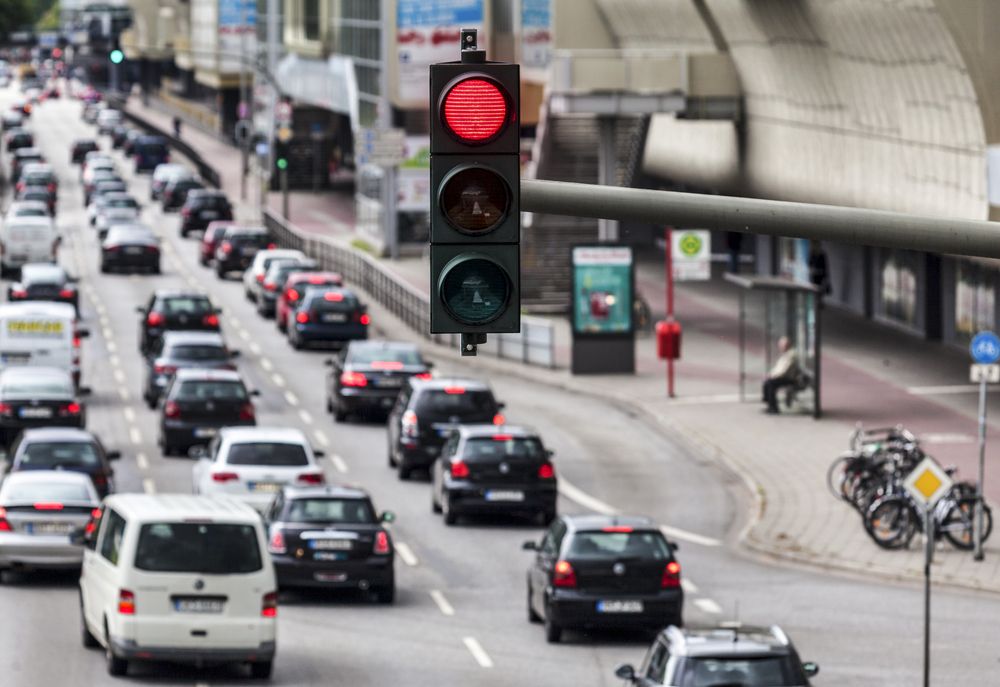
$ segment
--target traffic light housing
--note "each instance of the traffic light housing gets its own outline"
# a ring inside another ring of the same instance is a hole
[[[482,343],[488,333],[512,333],[520,331],[520,272],[519,251],[520,229],[520,158],[519,65],[485,61],[485,53],[476,47],[475,31],[463,30],[461,61],[435,64],[430,67],[431,126],[430,131],[431,205],[430,214],[431,332],[471,335],[469,341]]]

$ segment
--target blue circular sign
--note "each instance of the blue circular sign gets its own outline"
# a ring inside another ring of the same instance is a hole
[[[972,357],[976,363],[983,364],[992,364],[1000,360],[1000,338],[993,332],[985,331],[977,334],[972,340],[970,344],[970,350]]]

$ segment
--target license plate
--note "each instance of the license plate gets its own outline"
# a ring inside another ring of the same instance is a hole
[[[485,500],[495,502],[499,501],[514,502],[520,502],[524,500],[525,496],[523,491],[505,490],[488,490],[485,494]]]
[[[347,580],[347,573],[341,572],[317,572],[313,574],[315,580],[325,582],[342,582]]]
[[[174,599],[174,605],[175,611],[185,613],[222,613],[225,601],[218,599]]]
[[[240,250],[242,256],[247,257],[253,257],[258,253],[259,249],[255,247],[245,247]]]
[[[19,412],[20,417],[25,418],[39,419],[44,418],[50,418],[52,415],[52,409],[47,407],[22,407]]]
[[[314,549],[331,550],[350,550],[353,545],[351,540],[345,539],[314,539],[309,541],[309,546]]]
[[[343,323],[347,321],[347,315],[344,313],[325,313],[321,315],[320,321],[326,323]]]
[[[0,355],[0,359],[5,364],[25,364],[29,362],[31,357],[30,353],[5,353]]]
[[[200,438],[213,437],[217,434],[218,430],[215,428],[198,428],[194,430],[194,436]]]
[[[317,551],[313,553],[313,560],[320,561],[336,561],[347,560],[349,554],[342,552],[335,552]]]
[[[215,219],[218,217],[218,213],[214,211],[203,211],[200,216],[204,219]]]
[[[597,611],[600,613],[642,613],[644,608],[642,601],[634,600],[603,600],[597,602]]]
[[[128,255],[139,255],[143,253],[143,248],[136,246],[125,247],[125,253]]]
[[[400,387],[402,383],[402,378],[394,377],[387,377],[376,380],[379,387],[391,388]]]
[[[251,491],[267,493],[273,493],[279,491],[281,488],[281,484],[269,482],[249,482],[248,486]]]
[[[62,535],[69,534],[74,528],[73,523],[51,522],[45,522],[41,523],[29,523],[26,529],[29,534],[52,535]]]

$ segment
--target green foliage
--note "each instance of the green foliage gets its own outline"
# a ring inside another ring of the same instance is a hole
[[[0,42],[5,41],[11,32],[15,31],[21,27],[33,23],[35,19],[35,0],[0,0]]]
[[[48,8],[39,16],[35,25],[37,30],[43,31],[58,30],[60,27],[60,4],[58,0],[45,2],[44,0],[39,0],[36,3],[36,9],[44,5],[49,4]],[[0,0],[0,4],[4,1]]]

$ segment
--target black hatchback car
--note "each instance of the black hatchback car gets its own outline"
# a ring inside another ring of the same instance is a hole
[[[449,437],[432,469],[432,511],[443,514],[444,523],[454,525],[462,514],[496,514],[539,517],[546,526],[556,517],[557,481],[554,467],[551,462],[552,452],[546,449],[537,433],[527,428],[505,425],[468,425],[460,427]]]
[[[146,378],[143,390],[143,397],[150,408],[154,408],[176,372],[185,368],[195,368],[225,370],[236,370],[231,360],[238,355],[238,351],[230,351],[219,333],[215,332],[185,331],[172,331],[166,333],[152,345],[146,363]]]
[[[231,226],[226,229],[224,233],[218,240],[215,255],[215,265],[216,273],[219,279],[224,279],[229,272],[248,268],[259,251],[276,247],[276,245],[265,228],[261,227]]]
[[[339,287],[320,287],[307,290],[287,326],[288,341],[296,350],[309,346],[322,346],[330,348],[341,348],[349,341],[367,339],[370,317],[367,313],[367,308],[352,291]]]
[[[251,426],[256,424],[256,412],[250,398],[259,392],[247,390],[239,374],[233,370],[194,368],[182,368],[177,370],[164,393],[160,413],[160,425],[159,444],[165,456],[184,454],[193,446],[207,444],[218,432],[219,428],[231,426]]]
[[[160,273],[160,240],[144,225],[131,224],[111,226],[101,243],[100,272],[105,273],[120,270],[144,270],[156,274]]]
[[[100,497],[104,497],[114,492],[113,470],[110,462],[121,457],[120,451],[108,451],[97,437],[86,430],[60,427],[26,429],[10,449],[6,472],[32,470],[64,470],[85,473],[89,475]]]
[[[72,305],[78,310],[78,293],[77,289],[61,266],[48,263],[30,263],[22,266],[19,282],[11,283],[8,289],[8,301],[30,301],[37,300],[63,302]]]
[[[185,177],[183,178],[173,178],[168,181],[160,193],[160,197],[162,208],[165,212],[179,208],[185,204],[188,193],[192,190],[204,189],[204,185],[200,180],[193,178]]]
[[[137,311],[142,317],[139,327],[139,351],[144,354],[148,353],[153,343],[159,339],[165,331],[177,330],[198,331],[220,331],[219,311],[205,294],[197,291],[170,289],[160,289],[153,293],[145,306],[138,307]]]
[[[35,427],[59,426],[83,428],[85,424],[85,408],[79,396],[70,372],[61,369],[35,366],[6,367],[0,374],[0,445],[9,446],[22,430]]]
[[[408,479],[414,469],[426,469],[433,465],[445,442],[456,428],[462,424],[503,424],[502,403],[497,402],[490,387],[485,383],[469,379],[455,378],[440,378],[425,380],[411,377],[403,386],[388,418],[388,459],[390,467],[397,468],[400,479]]]
[[[658,629],[668,625],[682,626],[683,591],[681,585],[681,568],[674,556],[677,545],[667,540],[649,518],[639,517],[592,515],[563,516],[553,522],[539,543],[532,541],[525,542],[524,549],[536,552],[535,559],[527,573],[527,612],[530,622],[544,622],[546,639],[550,643],[558,642],[564,629]]]
[[[70,158],[72,164],[77,164],[81,163],[88,152],[100,150],[98,142],[93,139],[76,139],[71,147]]]
[[[34,138],[32,133],[26,129],[19,128],[10,130],[6,135],[4,139],[8,153],[12,153],[17,150],[23,148],[34,148]]]
[[[179,229],[180,237],[186,237],[190,232],[204,230],[210,222],[221,220],[226,221],[234,219],[231,205],[223,192],[215,190],[199,189],[192,189],[187,195],[181,211],[182,220]]]
[[[308,487],[284,487],[264,514],[268,527],[268,548],[272,558],[279,587],[315,587],[371,591],[380,603],[392,603],[395,595],[394,568],[394,552],[391,538],[384,525],[394,520],[392,512],[377,513],[368,494],[357,487],[328,485]]]
[[[423,358],[418,347],[413,343],[379,340],[351,341],[340,354],[325,361],[329,369],[326,386],[326,410],[333,414],[335,421],[341,422],[350,414],[362,414],[372,412],[389,412],[404,383],[411,377],[430,380],[432,364]]]

